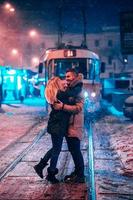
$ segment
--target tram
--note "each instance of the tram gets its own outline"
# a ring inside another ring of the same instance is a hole
[[[101,94],[100,69],[101,65],[99,57],[97,54],[87,48],[77,47],[71,46],[67,46],[61,49],[51,48],[52,49],[47,49],[43,60],[44,61],[39,64],[39,73],[42,78],[43,75],[45,82],[46,83],[53,76],[58,76],[62,78],[65,77],[65,73],[67,69],[74,68],[80,73],[82,73],[84,78],[83,81],[83,90],[85,101],[85,109],[88,111],[92,112],[98,109],[100,105]]]

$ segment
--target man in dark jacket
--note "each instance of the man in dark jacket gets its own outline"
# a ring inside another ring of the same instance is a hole
[[[82,76],[81,78],[79,74],[78,77],[76,73],[73,69],[71,69],[66,72],[66,79],[68,86],[68,93],[75,97],[75,102],[77,103],[73,106],[65,104],[59,103],[54,105],[54,108],[58,110],[62,109],[63,107],[63,110],[73,113],[70,118],[70,121],[68,127],[68,132],[66,135],[66,139],[68,146],[68,148],[72,156],[75,166],[75,170],[69,175],[65,177],[64,181],[68,183],[82,183],[85,181],[84,174],[84,162],[82,154],[80,148],[80,141],[82,137],[84,123],[83,120],[83,99],[81,95],[77,95],[80,91],[81,93],[82,83]],[[74,111],[74,107],[75,105],[75,109]]]

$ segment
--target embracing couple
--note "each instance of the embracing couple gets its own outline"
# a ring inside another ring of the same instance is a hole
[[[51,106],[51,110],[48,122],[47,130],[51,137],[52,143],[52,147],[44,156],[37,165],[33,166],[36,172],[42,179],[43,177],[43,170],[48,164],[48,160],[50,160],[50,164],[47,170],[48,174],[46,178],[49,181],[53,184],[55,183],[59,183],[59,181],[56,177],[57,172],[58,174],[58,169],[56,168],[59,155],[62,147],[63,139],[65,137],[68,147],[73,159],[75,167],[75,169],[70,175],[66,175],[63,182],[70,183],[85,183],[84,170],[84,162],[82,154],[80,148],[80,141],[82,137],[83,127],[83,98],[81,93],[83,85],[82,78],[83,80],[82,74],[78,74],[74,69],[69,69],[66,73],[65,80],[62,80],[58,77],[54,77],[49,80],[45,90],[45,96],[48,102]]]

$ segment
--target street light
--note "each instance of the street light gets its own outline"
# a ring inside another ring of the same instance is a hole
[[[5,9],[9,10],[11,8],[11,4],[7,3],[5,5]]]
[[[36,30],[32,30],[30,31],[29,32],[29,36],[33,38],[37,36],[38,35]]]
[[[33,57],[32,60],[32,64],[35,66],[39,64],[39,58],[37,57]]]
[[[16,49],[15,48],[11,50],[11,55],[14,57],[17,58],[17,61],[19,62],[18,64],[22,67],[23,67],[23,56],[22,53],[18,51],[18,49]],[[18,60],[19,59],[19,60]]]
[[[11,52],[12,55],[14,56],[18,55],[18,50],[16,49],[12,49]]]
[[[13,8],[10,8],[10,12],[15,12],[15,8],[11,7]]]
[[[15,8],[9,3],[6,3],[4,6],[5,10],[11,12],[15,12]]]

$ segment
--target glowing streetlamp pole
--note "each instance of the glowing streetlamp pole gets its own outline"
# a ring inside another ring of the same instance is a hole
[[[29,31],[29,37],[33,40],[31,41],[35,41],[31,43],[36,43],[37,42],[36,39],[38,39],[39,36],[38,31],[37,31],[34,29],[33,29]],[[33,56],[33,52],[32,53],[33,58],[32,56],[31,60],[31,64],[33,68],[34,67],[38,65],[39,63],[39,58],[37,56]],[[35,51],[35,46],[34,49]]]

